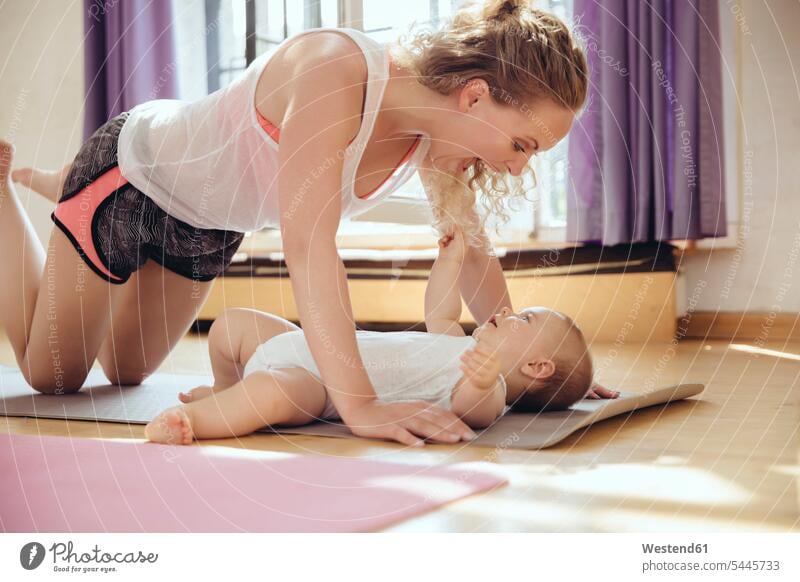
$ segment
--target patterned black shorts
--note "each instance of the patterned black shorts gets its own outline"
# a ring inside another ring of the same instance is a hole
[[[122,284],[150,258],[171,271],[193,280],[208,281],[221,274],[230,263],[244,236],[242,232],[198,228],[172,217],[122,177],[117,166],[117,148],[118,136],[128,114],[122,113],[99,128],[79,150],[64,184],[62,195],[51,218],[72,242],[79,254],[94,272],[112,283]]]

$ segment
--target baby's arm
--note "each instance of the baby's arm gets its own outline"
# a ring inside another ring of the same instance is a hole
[[[466,334],[459,323],[462,306],[458,280],[464,257],[465,249],[464,241],[460,231],[456,230],[452,235],[447,235],[439,239],[439,254],[432,267],[425,295],[425,322],[428,333],[462,336]]]
[[[452,410],[472,428],[483,428],[489,425],[504,412],[506,401],[506,387],[505,382],[500,372],[500,366],[496,356],[487,348],[479,343],[467,350],[461,355],[461,363],[460,367],[464,375],[455,387],[452,397]]]

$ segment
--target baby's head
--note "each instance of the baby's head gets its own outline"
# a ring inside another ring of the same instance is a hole
[[[529,307],[515,313],[506,307],[474,331],[473,336],[478,342],[494,349],[500,361],[501,372],[505,378],[508,390],[507,402],[517,411],[545,411],[565,409],[585,396],[592,384],[592,363],[586,342],[580,330],[568,316],[553,310],[541,307]]]

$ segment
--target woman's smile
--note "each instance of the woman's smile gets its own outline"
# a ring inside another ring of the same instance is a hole
[[[499,173],[503,172],[494,164],[482,158],[474,157],[470,158],[462,159],[459,167],[461,172],[467,171],[469,167],[478,161],[482,161],[486,165],[493,171]]]

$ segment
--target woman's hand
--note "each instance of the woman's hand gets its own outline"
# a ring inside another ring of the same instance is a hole
[[[463,263],[466,253],[466,246],[463,235],[460,229],[456,228],[453,231],[443,236],[439,240],[439,257],[443,259],[455,261],[459,263]]]
[[[452,443],[475,438],[475,433],[453,413],[423,401],[417,401],[386,403],[376,400],[349,411],[344,421],[353,433],[358,436],[393,440],[409,446],[423,446],[425,442],[418,437],[445,443]]]
[[[598,384],[594,383],[589,390],[584,398],[591,399],[615,399],[620,395],[620,391],[613,391],[602,386]]]
[[[460,357],[461,362],[460,368],[464,375],[471,384],[477,388],[487,390],[493,387],[497,381],[500,371],[500,364],[498,358],[487,348],[481,344],[477,344],[472,348],[468,349],[463,352]]]

